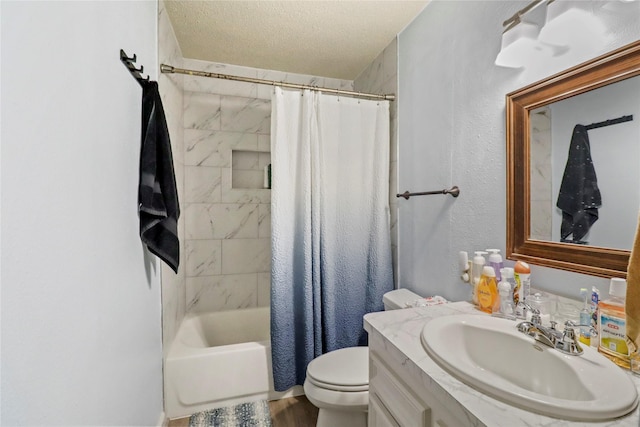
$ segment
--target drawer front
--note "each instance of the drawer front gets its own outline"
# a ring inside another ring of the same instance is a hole
[[[400,427],[430,427],[431,409],[388,370],[384,364],[373,355],[370,359],[370,394],[375,394],[380,399],[380,403],[388,410],[390,414]]]

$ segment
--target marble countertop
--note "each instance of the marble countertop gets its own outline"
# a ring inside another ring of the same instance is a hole
[[[437,397],[439,401],[460,418],[468,420],[470,425],[479,426],[559,426],[623,426],[636,427],[640,425],[640,407],[628,415],[617,419],[604,422],[580,422],[561,420],[541,415],[515,407],[486,395],[461,382],[446,372],[430,358],[421,344],[420,335],[424,325],[434,318],[448,315],[477,313],[479,315],[487,315],[475,309],[471,303],[465,301],[434,306],[405,309],[366,314],[364,318],[365,329],[369,334],[370,342],[381,343],[394,360],[399,362],[395,368],[407,371],[408,376],[419,379],[421,383]],[[640,379],[629,372],[628,374],[640,392]]]

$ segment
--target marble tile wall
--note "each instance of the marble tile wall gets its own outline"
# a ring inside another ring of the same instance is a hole
[[[180,265],[177,275],[163,263],[161,268],[163,347],[165,359],[174,338],[185,314],[185,298],[186,294],[185,283],[185,242],[184,238],[185,226],[184,203],[184,171],[185,167],[183,141],[183,76],[176,74],[158,74],[159,87],[170,135],[179,200],[182,210],[178,223],[178,231],[180,242]],[[183,58],[182,54],[166,11],[164,2],[160,1],[158,5],[158,62],[181,67]]]
[[[391,234],[394,277],[396,288],[398,283],[397,267],[398,263],[398,201],[396,194],[400,192],[398,188],[398,178],[397,174],[398,156],[397,109],[398,102],[397,97],[398,90],[397,73],[397,57],[398,53],[396,37],[360,75],[354,81],[354,90],[362,92],[392,94],[396,94],[396,100],[390,103],[390,157],[389,174],[390,178],[389,195]]]
[[[186,311],[218,311],[259,306],[270,306],[270,225],[271,219],[270,190],[261,188],[233,188],[234,151],[261,153],[256,155],[257,168],[261,168],[269,159],[270,143],[271,95],[273,87],[226,80],[184,76],[184,190],[186,302]],[[184,59],[183,68],[248,77],[344,89],[353,89],[353,83],[348,81],[285,73],[188,59]],[[236,158],[236,170],[242,167]]]

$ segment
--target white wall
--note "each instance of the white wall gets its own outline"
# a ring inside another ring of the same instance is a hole
[[[439,294],[451,299],[468,299],[471,289],[459,280],[457,256],[459,250],[473,251],[493,247],[505,249],[506,237],[506,195],[505,94],[533,82],[638,39],[640,35],[640,3],[611,2],[612,6],[598,10],[598,15],[604,19],[610,32],[606,46],[586,52],[568,54],[523,70],[495,67],[494,61],[500,47],[502,22],[528,3],[519,1],[432,1],[399,36],[399,187],[416,191],[437,190],[457,184],[461,190],[460,198],[430,196],[399,202],[399,262],[400,285],[425,294]],[[606,280],[533,266],[532,281],[535,286],[576,298],[580,288],[593,283],[606,293]]]
[[[152,78],[157,77],[156,2],[1,2],[2,45],[2,303],[1,425],[157,425],[162,413],[162,363],[159,265],[154,256],[147,256],[138,236],[137,195],[140,131],[141,89],[119,60],[119,48],[136,55]]]

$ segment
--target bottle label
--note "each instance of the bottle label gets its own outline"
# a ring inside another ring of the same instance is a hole
[[[591,323],[593,327],[597,330],[598,320],[598,308],[599,296],[598,292],[594,289],[592,293],[591,300]]]
[[[520,276],[516,273],[514,279],[515,277],[515,285],[513,291],[513,301],[516,306],[517,306],[520,301],[521,283]]]
[[[488,277],[483,276],[478,286],[478,303],[480,310],[489,313],[498,312],[500,308],[500,299],[498,293],[497,285],[493,277],[486,278]]]
[[[489,309],[492,305],[493,299],[490,290],[489,285],[485,281],[481,281],[480,285],[478,287],[478,300],[479,304],[482,309]]]
[[[626,341],[626,330],[625,319],[623,319],[609,315],[605,313],[601,313],[599,317],[600,331],[600,346],[612,352],[628,357],[629,353]]]

